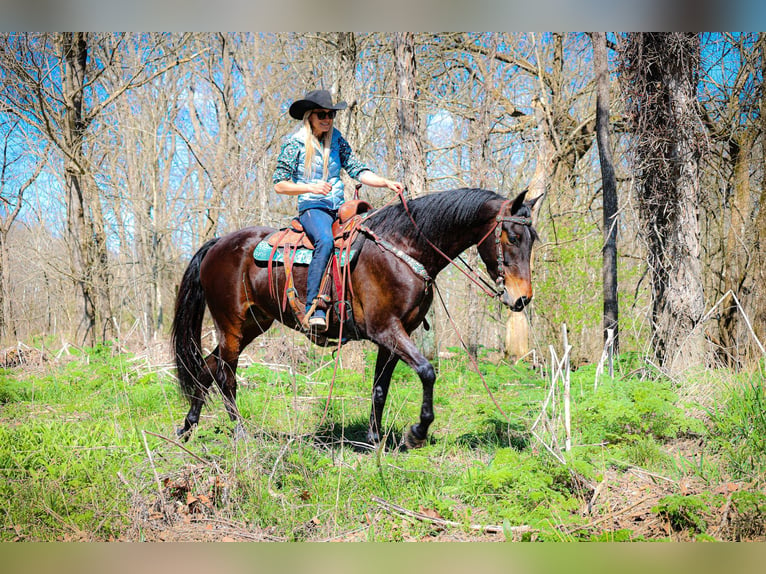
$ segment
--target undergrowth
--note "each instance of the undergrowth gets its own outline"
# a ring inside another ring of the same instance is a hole
[[[558,460],[529,432],[549,387],[548,377],[523,364],[493,363],[480,356],[480,377],[461,355],[439,361],[434,403],[437,418],[425,448],[407,452],[398,448],[403,431],[418,418],[422,390],[413,372],[401,363],[396,367],[384,417],[385,448],[372,450],[364,443],[370,408],[370,380],[375,358],[366,346],[351,349],[361,356],[361,367],[334,370],[331,354],[317,353],[307,364],[273,365],[255,363],[241,367],[238,401],[248,438],[236,440],[218,394],[204,408],[201,424],[187,444],[177,442],[174,432],[186,412],[171,374],[106,346],[84,351],[42,371],[0,370],[0,540],[148,540],[154,528],[167,530],[180,525],[224,523],[277,540],[355,540],[388,541],[436,539],[482,539],[485,524],[510,539],[513,526],[529,526],[523,540],[642,540],[642,536],[625,530],[589,527],[588,505],[607,472],[637,467],[678,480],[686,476],[709,482],[724,476],[753,480],[753,491],[735,492],[732,536],[762,535],[764,497],[757,492],[764,466],[763,383],[761,377],[721,389],[727,400],[720,400],[706,419],[691,416],[670,380],[642,378],[627,370],[593,390],[593,368],[587,367],[572,373],[572,420],[574,448]],[[657,518],[705,537],[711,526],[702,508],[721,501],[714,498],[669,497],[658,502],[653,511]],[[672,442],[694,436],[706,445],[698,460],[687,452],[674,452]],[[391,512],[380,500],[434,519],[420,520]],[[726,469],[714,466],[718,455]]]

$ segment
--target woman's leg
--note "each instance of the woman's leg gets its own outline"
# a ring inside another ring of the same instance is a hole
[[[314,245],[313,257],[308,269],[306,311],[308,311],[318,294],[321,280],[333,251],[332,225],[335,219],[334,215],[327,211],[319,209],[309,209],[300,215],[300,221],[309,238]]]

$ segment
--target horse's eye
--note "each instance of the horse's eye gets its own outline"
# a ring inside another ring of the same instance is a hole
[[[514,234],[509,232],[508,236],[508,240],[511,245],[518,245],[519,241],[519,235]]]

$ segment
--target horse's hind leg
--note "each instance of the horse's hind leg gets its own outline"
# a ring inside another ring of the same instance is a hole
[[[191,430],[198,424],[201,411],[210,386],[216,376],[219,366],[219,361],[217,355],[219,350],[217,347],[213,352],[208,355],[205,360],[205,366],[201,372],[197,373],[191,396],[189,398],[190,408],[184,420],[184,425],[176,431],[179,437],[187,437]]]
[[[246,434],[242,422],[241,415],[236,403],[237,391],[236,373],[240,356],[245,347],[251,343],[256,337],[266,331],[271,324],[271,320],[265,319],[260,322],[256,321],[248,326],[243,327],[240,335],[229,335],[225,337],[221,347],[219,370],[220,375],[216,377],[216,381],[222,393],[224,405],[231,421],[236,423],[235,432],[235,438],[244,438]]]

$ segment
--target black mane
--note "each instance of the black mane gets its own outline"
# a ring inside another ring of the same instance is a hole
[[[400,202],[381,209],[368,218],[367,225],[376,232],[384,236],[394,236],[415,238],[417,234],[409,215],[414,219],[423,235],[431,240],[438,240],[459,228],[475,225],[482,206],[487,202],[495,199],[504,200],[505,198],[493,191],[475,188],[463,188],[430,194],[408,201],[409,216]]]

